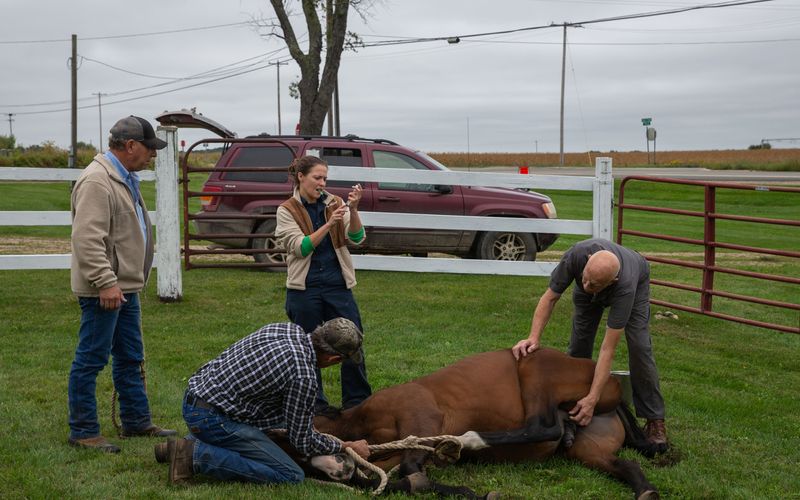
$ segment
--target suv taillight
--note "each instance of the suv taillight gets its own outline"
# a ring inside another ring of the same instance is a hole
[[[202,209],[207,212],[211,212],[216,211],[220,201],[220,197],[211,195],[204,195],[200,197]],[[203,186],[203,193],[221,192],[224,190],[220,187],[214,186]]]

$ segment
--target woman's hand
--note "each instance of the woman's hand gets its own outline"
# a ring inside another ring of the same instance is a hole
[[[357,184],[353,186],[353,190],[348,194],[348,198],[347,205],[353,210],[357,210],[358,206],[363,194],[363,190],[361,184]]]
[[[326,224],[327,224],[329,228],[334,224],[343,220],[344,215],[348,209],[346,205],[341,205],[332,212]]]

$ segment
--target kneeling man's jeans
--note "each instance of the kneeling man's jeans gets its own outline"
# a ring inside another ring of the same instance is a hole
[[[195,441],[193,456],[193,468],[195,473],[206,474],[222,480],[232,480],[262,483],[298,483],[304,480],[304,472],[289,456],[260,430],[252,426],[232,420],[220,411],[190,405],[184,399],[183,416]]]

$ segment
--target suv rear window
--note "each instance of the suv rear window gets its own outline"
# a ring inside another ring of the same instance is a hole
[[[293,153],[284,146],[269,146],[265,147],[239,147],[227,167],[283,167],[287,169],[294,158]],[[225,172],[223,179],[233,181],[246,181],[276,183],[288,183],[288,175],[286,171],[265,171],[263,172]]]

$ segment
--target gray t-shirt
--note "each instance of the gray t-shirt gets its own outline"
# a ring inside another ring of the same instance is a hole
[[[576,244],[566,252],[552,273],[549,287],[554,293],[562,294],[574,280],[575,284],[574,297],[575,302],[598,304],[604,307],[610,307],[607,324],[609,328],[623,329],[631,315],[638,288],[649,281],[649,265],[645,258],[636,252],[604,239],[596,238],[582,241]],[[617,281],[597,294],[592,295],[584,291],[582,284],[582,274],[590,255],[605,249],[615,254],[621,263]]]

